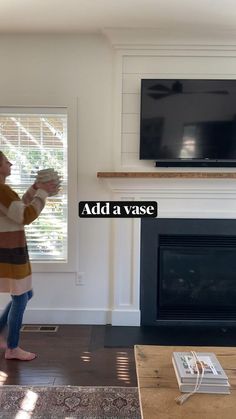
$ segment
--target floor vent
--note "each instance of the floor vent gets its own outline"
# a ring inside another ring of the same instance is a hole
[[[21,329],[22,332],[50,332],[54,333],[58,331],[59,326],[43,325],[23,325]]]

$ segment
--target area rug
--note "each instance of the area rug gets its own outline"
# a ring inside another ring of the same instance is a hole
[[[99,387],[65,386],[15,386],[7,385],[0,388],[0,418],[3,419],[62,419],[73,419],[77,418],[82,419],[104,419],[108,418],[117,419],[141,419],[139,404],[138,389],[133,387]]]

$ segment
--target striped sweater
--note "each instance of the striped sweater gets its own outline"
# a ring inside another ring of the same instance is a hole
[[[32,186],[27,190],[22,199],[8,186],[4,184],[0,184],[0,292],[8,292],[14,295],[19,295],[32,289],[31,268],[28,253],[24,225],[29,224],[37,218],[44,207],[46,198],[49,195],[42,189],[35,190]]]

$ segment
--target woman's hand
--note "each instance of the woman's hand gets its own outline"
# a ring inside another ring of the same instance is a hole
[[[46,191],[49,194],[53,193],[54,194],[58,192],[58,184],[57,184],[53,181],[50,181],[46,182],[36,182],[33,187],[37,190],[38,189],[42,189]]]

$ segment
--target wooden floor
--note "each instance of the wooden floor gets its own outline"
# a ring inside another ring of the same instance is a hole
[[[22,332],[21,337],[20,346],[25,349],[37,353],[38,358],[30,362],[12,361],[6,361],[4,358],[4,353],[1,349],[0,356],[0,378],[1,384],[10,385],[69,385],[92,386],[137,386],[134,356],[134,351],[132,347],[122,348],[104,348],[104,342],[105,326],[64,325],[59,327],[58,331],[54,333],[48,332]]]

